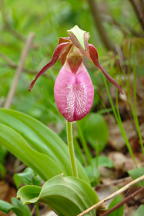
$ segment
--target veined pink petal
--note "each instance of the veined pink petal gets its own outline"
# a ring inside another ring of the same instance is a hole
[[[76,73],[73,73],[67,61],[63,66],[59,73],[55,82],[54,92],[55,100],[55,101],[60,112],[67,120],[71,122],[74,121],[82,119],[90,110],[92,106],[93,102],[94,92],[94,88],[90,77],[83,63],[80,65]]]

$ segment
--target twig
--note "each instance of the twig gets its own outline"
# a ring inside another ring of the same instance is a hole
[[[97,208],[104,204],[105,202],[111,199],[125,191],[133,185],[143,180],[144,180],[144,175],[143,175],[129,183],[120,189],[113,193],[108,196],[102,200],[92,206],[76,216],[82,216],[86,214],[92,210]]]
[[[128,196],[119,203],[112,208],[107,211],[104,213],[99,216],[107,216],[108,215],[120,207],[126,203],[131,199],[133,198],[138,194],[144,191],[144,187],[142,187],[138,189],[134,192]]]
[[[31,45],[34,37],[34,33],[30,33],[27,39],[24,47],[22,51],[19,63],[14,77],[9,91],[4,106],[5,108],[9,108],[12,102],[13,98],[15,94],[19,79],[20,79],[21,72],[23,71],[24,64],[30,48],[31,48]]]

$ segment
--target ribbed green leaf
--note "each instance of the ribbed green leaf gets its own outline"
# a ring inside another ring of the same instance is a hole
[[[90,186],[83,181],[74,177],[65,177],[61,175],[54,177],[46,182],[42,187],[38,186],[32,186],[30,185],[22,187],[18,192],[17,196],[25,203],[34,203],[38,201],[40,201],[46,203],[60,216],[74,216],[92,205],[97,202],[98,202],[98,199],[95,192]],[[88,214],[87,215],[91,216],[95,216],[95,209]]]
[[[0,108],[0,121],[1,125],[0,134],[0,143],[4,146],[17,157],[30,167],[37,171],[40,176],[45,179],[49,179],[50,177],[62,172],[66,175],[71,175],[71,167],[69,158],[68,151],[66,144],[59,138],[59,136],[43,124],[37,120],[27,115],[13,110],[5,109]],[[79,177],[84,179],[88,182],[88,178],[86,175],[82,167],[79,162],[78,165]],[[42,169],[43,165],[45,167],[43,171]]]
[[[8,150],[21,160],[28,166],[29,166],[33,169],[45,180],[50,178],[57,174],[62,173],[62,171],[58,163],[57,165],[53,159],[52,159],[47,155],[36,151],[31,148],[23,137],[18,133],[14,130],[2,124],[0,124],[0,141],[1,145],[5,146]]]

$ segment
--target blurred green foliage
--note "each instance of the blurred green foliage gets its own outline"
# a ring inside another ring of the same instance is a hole
[[[0,201],[0,210],[5,213],[7,214],[12,211],[13,212],[14,212],[16,216],[30,216],[32,215],[29,208],[25,205],[19,200],[15,198],[12,198],[11,201],[11,203],[1,200]]]
[[[18,188],[23,185],[27,185],[26,184],[30,185],[34,184],[35,185],[40,185],[41,183],[41,178],[40,180],[39,176],[36,175],[32,169],[28,167],[28,168],[25,169],[22,173],[18,173],[14,175],[13,180],[14,178],[14,182],[17,187]]]
[[[106,123],[102,115],[98,114],[91,113],[85,118],[80,121],[80,125],[87,142],[90,143],[93,148],[94,148],[97,155],[103,150],[108,140],[108,128]]]
[[[123,196],[121,195],[117,195],[111,202],[109,205],[109,209],[113,208],[116,204],[120,203],[123,199]],[[120,206],[122,207],[116,209],[116,210],[109,214],[109,216],[123,216],[124,214],[124,206]]]

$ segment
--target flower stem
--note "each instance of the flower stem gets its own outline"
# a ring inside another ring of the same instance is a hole
[[[36,216],[40,216],[39,207],[38,203],[36,203],[36,213],[35,211]]]
[[[72,122],[70,122],[66,121],[66,125],[67,137],[68,146],[70,158],[72,171],[72,175],[76,177],[78,177],[78,173],[77,168],[75,155],[74,148],[73,137]]]

